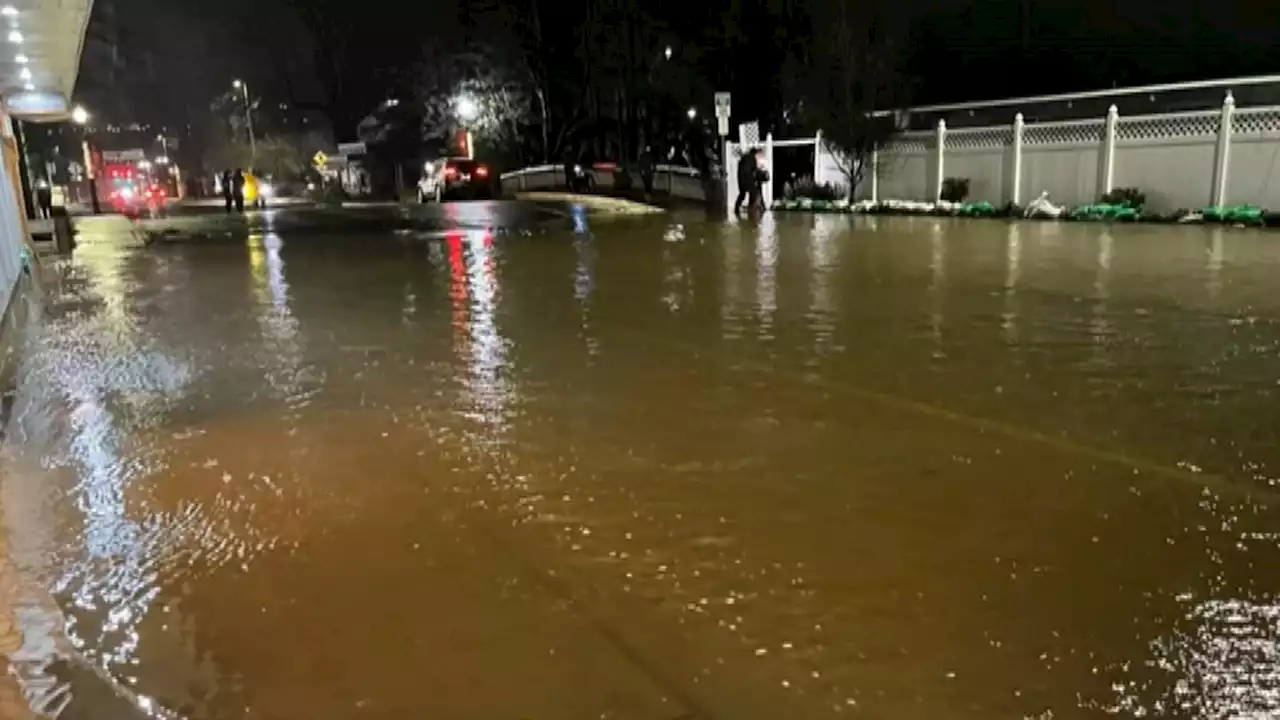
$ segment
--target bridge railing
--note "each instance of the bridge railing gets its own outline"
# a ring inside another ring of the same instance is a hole
[[[660,164],[655,166],[654,188],[655,192],[665,192],[675,197],[705,202],[706,196],[702,174],[696,169],[691,167]],[[563,165],[548,164],[528,167],[504,173],[500,176],[504,192],[517,192],[567,187]],[[614,189],[616,184],[616,173],[629,172],[632,188],[642,188],[642,182],[638,172],[612,168],[586,168],[593,177],[595,188],[600,191],[607,192]]]

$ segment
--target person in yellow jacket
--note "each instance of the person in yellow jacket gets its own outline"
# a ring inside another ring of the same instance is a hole
[[[257,177],[251,169],[243,174],[244,179],[243,192],[245,204],[250,207],[257,208],[261,208],[263,199],[260,192],[260,183]]]

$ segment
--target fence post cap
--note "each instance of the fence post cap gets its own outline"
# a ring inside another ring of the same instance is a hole
[[[1108,109],[1108,115],[1118,115],[1118,108],[1115,104],[1111,104]]]
[[[1224,106],[1230,105],[1234,105],[1235,103],[1234,97],[1231,91],[1227,89],[1224,99]]]

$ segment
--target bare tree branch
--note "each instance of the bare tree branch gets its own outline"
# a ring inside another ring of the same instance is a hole
[[[891,0],[871,0],[855,3],[850,0],[810,0],[808,4],[811,34],[808,42],[798,47],[793,57],[790,75],[801,116],[812,129],[820,130],[847,183],[846,191],[852,196],[865,173],[871,153],[894,133],[892,119],[874,116],[875,111],[891,109],[905,104],[908,93],[907,81],[900,72],[902,32],[896,21]]]

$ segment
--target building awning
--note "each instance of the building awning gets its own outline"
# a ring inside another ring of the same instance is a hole
[[[16,117],[32,120],[62,120],[68,116],[93,0],[0,0],[0,96],[3,100],[5,111]]]

